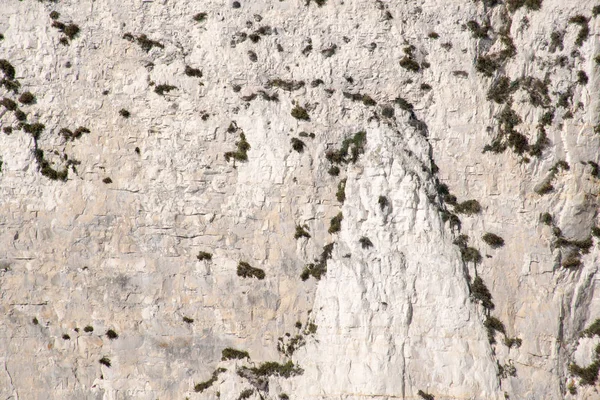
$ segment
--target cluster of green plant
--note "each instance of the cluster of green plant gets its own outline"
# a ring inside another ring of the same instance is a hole
[[[478,214],[481,212],[482,208],[477,200],[473,199],[458,203],[454,206],[454,210],[456,213],[468,215]]]
[[[511,101],[508,101],[507,103],[496,117],[498,121],[498,135],[493,139],[491,144],[484,146],[483,152],[503,153],[509,146],[515,154],[521,155],[530,149],[528,139],[521,133],[516,130],[515,127],[523,122],[517,113],[513,110]]]
[[[222,361],[230,360],[235,359],[241,359],[250,358],[249,353],[246,351],[237,350],[232,348],[225,348],[222,352]]]
[[[493,248],[498,248],[504,246],[504,239],[499,236],[495,234],[491,233],[488,232],[483,235],[482,238],[485,242]]]
[[[600,336],[600,319],[597,319],[585,329],[581,332],[581,337],[586,337],[590,338],[596,336]]]
[[[563,31],[558,31],[556,30],[551,33],[550,39],[549,52],[554,54],[557,49],[562,51],[564,49],[564,45],[563,43],[565,32]]]
[[[51,26],[57,29],[66,36],[60,39],[62,44],[69,44],[67,39],[73,40],[77,36],[80,31],[79,26],[73,23],[66,24],[55,19],[54,19]]]
[[[304,370],[296,365],[290,360],[284,364],[282,364],[275,362],[266,362],[261,364],[257,367],[249,368],[255,375],[260,377],[273,376],[279,376],[284,378],[288,378],[299,375],[303,374]]]
[[[105,365],[105,366],[110,368],[111,366],[111,362],[109,358],[105,356],[99,360],[99,362],[100,364]]]
[[[185,315],[182,319],[185,323],[190,324],[194,322],[194,319],[190,318],[186,316]]]
[[[353,101],[361,101],[364,105],[369,106],[373,106],[377,104],[377,103],[373,98],[366,94],[357,93],[343,92],[343,96]]]
[[[237,400],[244,400],[250,398],[254,393],[254,389],[246,389],[242,391],[238,397]]]
[[[336,195],[336,199],[341,203],[345,203],[344,202],[346,198],[345,193],[345,191],[347,179],[342,179],[339,183],[337,189]]]
[[[119,336],[113,329],[109,329],[108,331],[107,329],[106,335],[109,339],[113,340],[118,338]]]
[[[504,343],[507,347],[512,348],[512,347],[519,348],[522,344],[522,339],[518,338],[511,338],[505,337],[504,339]]]
[[[536,11],[540,9],[542,5],[542,0],[506,0],[506,4],[510,12],[514,12],[520,8],[524,6],[532,11]]]
[[[505,76],[502,76],[493,81],[488,90],[487,95],[487,99],[495,102],[499,104],[506,103],[509,99],[511,95],[516,89],[515,85],[511,85],[511,82],[509,78]]]
[[[429,32],[427,36],[428,36],[428,38],[434,39],[438,39],[440,37],[438,33],[434,31],[430,31],[432,32]]]
[[[303,81],[285,80],[278,78],[267,81],[266,88],[276,87],[282,89],[286,91],[293,91],[301,89],[305,86],[305,82]]]
[[[406,111],[411,112],[414,110],[414,106],[409,102],[403,98],[399,96],[394,100],[394,103],[399,106],[402,110]]]
[[[70,335],[66,334],[63,334],[62,337],[63,340],[70,340]]]
[[[303,153],[305,146],[306,146],[304,142],[301,140],[297,138],[292,138],[291,141],[292,146],[293,150],[294,150],[299,153]]]
[[[201,22],[205,21],[207,17],[207,13],[203,12],[202,12],[194,15],[193,20],[197,22]]]
[[[224,368],[217,368],[212,374],[211,378],[206,381],[199,383],[194,386],[194,391],[197,393],[201,393],[212,386],[217,380],[219,375],[220,374],[226,371],[228,371]]]
[[[582,46],[584,42],[588,39],[590,31],[589,24],[588,25],[589,20],[588,18],[580,14],[570,18],[568,21],[570,24],[574,24],[579,25],[580,29],[577,37],[575,43],[578,47]]]
[[[466,23],[466,27],[471,31],[473,38],[484,39],[490,39],[488,35],[488,31],[489,31],[491,27],[485,23],[482,27],[477,21],[471,20]]]
[[[293,337],[289,336],[287,333],[285,337],[279,337],[278,340],[277,348],[279,352],[288,357],[291,357],[297,349],[305,345],[306,343],[303,335],[298,334]]]
[[[333,45],[329,47],[322,50],[321,49],[321,54],[326,58],[328,58],[332,56],[336,53],[337,47],[337,45],[333,44]]]
[[[487,330],[488,334],[488,339],[491,345],[492,344],[496,343],[495,336],[495,332],[500,332],[506,334],[505,326],[500,320],[492,316],[488,316],[484,322],[484,326]]]
[[[477,249],[468,246],[468,235],[462,234],[455,239],[453,243],[459,247],[462,259],[465,262],[470,262],[477,263],[481,262],[482,258],[480,253]]]
[[[383,212],[385,208],[389,205],[389,201],[388,201],[387,197],[383,196],[379,196],[378,201],[379,206],[381,211]]]
[[[263,99],[267,101],[272,101],[276,102],[279,101],[279,98],[277,93],[274,93],[271,95],[266,92],[262,90],[259,90],[258,93],[261,97]]]
[[[435,397],[432,395],[421,390],[418,390],[417,395],[421,397],[424,400],[435,400]]]
[[[40,149],[34,149],[34,155],[40,171],[42,175],[52,180],[66,181],[68,176],[68,169],[66,166],[62,171],[58,171],[51,167],[50,163],[44,158],[44,152]]]
[[[19,96],[18,101],[23,104],[25,105],[29,105],[35,103],[36,99],[34,95],[31,92],[27,91],[28,92],[24,92]]]
[[[343,215],[342,212],[340,212],[330,220],[330,226],[328,230],[329,233],[331,234],[339,232],[341,229],[341,223],[343,219]]]
[[[200,251],[197,256],[197,259],[200,261],[208,260],[208,261],[212,260],[212,254],[207,252],[201,251]]]
[[[301,105],[297,105],[291,110],[291,115],[295,118],[299,120],[310,120],[310,117],[306,109],[300,106]]]
[[[331,163],[335,164],[350,163],[350,162],[355,163],[358,159],[360,154],[364,153],[364,147],[366,143],[366,131],[359,131],[351,138],[345,138],[339,150],[331,150],[326,153],[326,157]]]
[[[244,278],[256,278],[262,280],[266,277],[264,270],[259,268],[251,267],[247,262],[239,261],[237,268],[237,275]]]
[[[201,70],[197,68],[193,68],[187,65],[186,64],[184,72],[186,76],[200,78],[204,75],[203,74]]]
[[[489,310],[493,310],[495,306],[492,300],[492,296],[487,287],[481,278],[477,276],[470,285],[471,293],[474,299],[480,301],[485,308]]]
[[[129,111],[125,109],[121,109],[119,112],[119,115],[126,119],[130,117],[130,115],[131,115]]]
[[[364,236],[359,239],[359,243],[360,243],[362,248],[365,249],[367,249],[373,246],[373,244],[371,240],[367,237]]]
[[[530,103],[535,107],[543,107],[545,108],[549,106],[550,100],[548,86],[550,84],[550,80],[548,76],[544,81],[530,76],[526,76],[519,79],[516,83],[522,88],[529,94]]]
[[[329,244],[325,245],[318,261],[314,264],[307,264],[302,272],[300,276],[302,281],[306,281],[312,275],[316,280],[320,280],[322,276],[326,273],[327,269],[327,261],[331,258],[333,250],[334,242]]]
[[[101,181],[106,184],[110,184],[113,183],[112,179],[110,177],[106,177]]]
[[[156,85],[154,89],[154,92],[161,96],[164,96],[164,94],[176,89],[177,89],[177,87],[172,85],[166,84],[158,84],[160,85]]]
[[[479,56],[476,61],[475,66],[476,70],[484,75],[488,77],[492,77],[496,70],[500,67],[500,63],[492,56]]]
[[[414,45],[410,45],[403,48],[405,55],[400,61],[400,66],[412,72],[418,72],[424,69],[429,67],[429,63],[423,61],[420,65],[416,60],[414,53],[416,49]]]
[[[311,1],[315,3],[318,7],[322,7],[325,3],[326,5],[327,0],[305,0],[305,5],[308,6],[311,2]]]
[[[247,152],[251,147],[247,141],[244,133],[240,132],[240,139],[237,143],[236,141],[237,151],[234,152],[232,151],[224,153],[225,161],[229,162],[231,158],[238,161],[247,161],[248,159]]]
[[[127,40],[131,42],[136,42],[145,52],[149,52],[151,49],[155,47],[159,48],[164,49],[164,45],[157,41],[153,40],[149,38],[144,34],[138,35],[140,36],[135,37],[130,33],[124,33],[123,39]]]
[[[308,238],[312,237],[311,236],[305,228],[307,226],[303,227],[299,225],[296,225],[294,237],[294,239],[298,239],[303,237]]]

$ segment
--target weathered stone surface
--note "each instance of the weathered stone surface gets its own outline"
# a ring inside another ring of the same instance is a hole
[[[303,1],[224,2],[158,1],[6,1],[0,9],[0,57],[14,66],[19,94],[0,86],[0,96],[15,100],[29,122],[46,125],[37,139],[20,126],[15,113],[0,105],[0,127],[14,130],[0,133],[0,363],[0,399],[237,399],[244,390],[255,390],[248,398],[335,399],[419,399],[419,390],[438,399],[593,399],[598,393],[570,373],[569,364],[590,365],[598,339],[579,336],[600,314],[597,292],[598,240],[590,232],[598,223],[598,106],[597,19],[592,1],[543,0],[538,11],[533,0],[513,11],[516,1],[493,5],[494,1],[396,2],[353,0]],[[520,121],[514,128],[529,140],[519,156],[517,136],[500,155],[483,149],[501,135],[498,118],[505,105],[489,99],[488,89],[504,75],[518,88],[506,95]],[[275,360],[283,365],[291,359],[304,373],[289,377],[246,378],[235,371]],[[364,148],[333,177],[327,156],[360,131],[367,132]],[[460,229],[445,220],[455,207],[443,196],[441,182],[461,201],[476,199],[482,212],[460,215]],[[508,51],[510,37],[517,53],[504,57],[489,78],[476,69],[481,57]],[[495,309],[487,310],[471,295],[473,277],[480,276],[491,293]],[[468,246],[480,250],[481,261],[465,262],[455,242],[461,233],[469,236]],[[549,144],[537,154],[532,151],[544,113],[555,111],[545,128]],[[38,148],[57,174],[68,167],[66,182],[42,176]],[[491,345],[484,323],[491,315],[506,327]],[[54,26],[51,11],[59,12],[57,22],[78,25],[80,33],[69,39]],[[307,263],[327,266],[321,280],[300,278]],[[221,351],[228,347],[248,351],[251,359],[221,361]],[[237,276],[239,261],[264,271],[264,279]],[[481,237],[490,231],[504,239],[503,247],[492,248]],[[194,386],[211,378],[218,368],[225,368],[206,390],[196,394]],[[576,43],[585,25],[576,15],[587,17],[590,35],[580,46]],[[35,104],[18,103],[20,92],[33,92]],[[330,233],[330,220],[342,212],[340,231]],[[336,194],[341,179],[346,179],[344,204]],[[59,131],[89,128],[75,139]],[[303,226],[311,237],[294,238],[297,226]],[[291,115],[296,105],[305,109],[309,118]],[[202,70],[202,77],[186,75],[186,66]],[[331,257],[322,261],[323,246],[332,243]],[[303,152],[292,149],[292,137],[303,141]],[[235,155],[244,136],[251,147]],[[553,216],[550,226],[539,221],[543,212]],[[518,338],[522,344],[508,347],[504,340]],[[199,251],[211,253],[211,259],[198,260]],[[176,87],[158,95],[160,84]],[[110,328],[119,335],[112,340],[105,334]]]

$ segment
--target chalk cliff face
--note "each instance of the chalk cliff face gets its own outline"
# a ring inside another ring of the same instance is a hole
[[[0,8],[0,299],[0,398],[5,399],[565,399],[596,399],[600,336],[598,284],[599,107],[598,8],[593,1],[532,0],[426,1],[309,0],[221,1],[63,1],[5,0]]]

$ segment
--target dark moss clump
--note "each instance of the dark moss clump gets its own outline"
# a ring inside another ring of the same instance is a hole
[[[500,332],[505,334],[505,328],[503,323],[498,319],[492,316],[488,316],[483,326],[487,329],[489,342],[492,344],[497,342],[494,337],[496,332]]]
[[[273,376],[273,375],[282,377],[287,378],[294,376],[303,374],[303,369],[299,367],[294,365],[295,364],[291,361],[286,362],[288,363],[282,364],[275,362],[267,362],[263,363],[256,367],[250,369],[254,374],[260,377]]]
[[[373,244],[371,240],[367,237],[364,236],[359,239],[359,243],[360,243],[362,248],[365,249],[367,249],[373,246]]]
[[[172,85],[164,84],[160,84],[155,86],[154,92],[158,94],[159,95],[164,96],[164,94],[176,89],[177,89],[177,87]]]
[[[499,104],[505,103],[509,98],[512,93],[511,83],[509,77],[503,76],[493,82],[488,91],[487,95],[487,99],[495,102]]]
[[[236,143],[237,151],[233,152],[226,152],[224,155],[227,162],[229,162],[231,158],[238,161],[247,161],[248,159],[247,152],[251,147],[247,141],[244,133],[240,131],[240,140]]]
[[[206,381],[199,383],[194,386],[194,390],[196,393],[200,393],[209,388],[217,381],[218,377],[219,374],[224,372],[227,370],[224,368],[217,368],[213,373],[210,379]]]
[[[491,56],[479,56],[476,61],[475,67],[477,71],[488,77],[492,77],[496,70],[500,67],[500,63]]]
[[[121,109],[118,114],[124,118],[129,118],[131,114],[130,113],[129,111],[125,109]]]
[[[107,177],[103,179],[102,182],[106,184],[110,184],[113,183],[112,179],[109,177]]]
[[[18,101],[23,104],[28,105],[35,103],[36,99],[34,95],[30,92],[24,92],[19,96]]]
[[[106,335],[109,339],[113,340],[118,338],[119,336],[114,330],[110,329],[108,331],[107,329]]]
[[[291,110],[291,115],[295,118],[299,120],[310,120],[310,117],[306,109],[298,105],[297,105]]]
[[[331,219],[330,224],[328,231],[331,234],[339,232],[341,229],[341,223],[343,219],[343,215],[341,212]]]
[[[202,12],[200,13],[196,13],[198,14],[194,15],[193,20],[197,22],[202,22],[206,20],[207,14],[208,13]]]
[[[339,150],[333,150],[326,152],[326,156],[327,160],[334,164],[355,163],[360,155],[364,152],[364,147],[366,143],[366,131],[359,131],[351,138],[345,138]]]
[[[423,390],[418,390],[417,395],[419,396],[424,400],[435,400],[434,396],[428,393],[421,391]]]
[[[126,33],[122,38],[131,42],[136,42],[145,52],[149,52],[152,48],[156,47],[161,49],[165,48],[163,44],[157,41],[153,40],[149,38],[144,34],[137,36],[139,37],[135,37],[130,33]]]
[[[499,236],[495,234],[491,233],[487,232],[489,233],[484,234],[482,238],[485,242],[493,248],[498,248],[504,246],[504,239]]]
[[[212,254],[207,252],[201,251],[200,251],[197,256],[197,259],[200,261],[205,261],[203,260],[211,261],[212,259]]]
[[[387,197],[383,196],[379,196],[378,201],[379,206],[381,211],[385,211],[384,210],[389,204]]]
[[[111,366],[111,362],[109,358],[105,356],[99,360],[99,363],[105,366],[110,368]]]
[[[322,276],[326,273],[327,269],[327,260],[331,258],[333,250],[334,242],[329,244],[325,245],[318,261],[314,264],[310,264],[306,265],[303,271],[300,276],[302,281],[306,281],[312,275],[316,280],[320,280]]]
[[[401,97],[397,97],[394,101],[394,103],[398,105],[401,109],[406,111],[411,112],[414,110],[414,106],[409,102],[403,98]]]
[[[4,106],[7,110],[12,111],[13,111],[17,110],[18,106],[17,103],[12,100],[8,98],[4,97],[1,101],[0,99],[0,105]]]
[[[185,323],[190,324],[194,322],[194,319],[190,318],[186,316],[185,316],[182,318]]]
[[[346,198],[345,193],[345,191],[347,179],[342,179],[339,183],[337,189],[336,195],[336,199],[341,203],[345,203],[344,202]]]
[[[546,212],[547,213],[542,213],[540,216],[540,222],[541,222],[546,225],[552,225],[553,221],[553,216],[552,218],[551,214]]]
[[[483,281],[478,275],[473,281],[470,287],[472,296],[477,300],[481,301],[482,305],[487,309],[490,310],[494,309],[495,306],[492,300],[492,295]]]
[[[305,147],[305,143],[301,140],[297,138],[292,138],[291,141],[292,146],[293,150],[294,150],[299,153],[303,153]]]
[[[490,28],[488,25],[481,26],[477,21],[471,20],[466,23],[466,27],[471,31],[473,38],[484,39],[489,39],[489,37],[487,33]]]
[[[185,68],[185,72],[184,70],[185,75],[189,76],[190,77],[194,77],[201,78],[203,75],[202,71],[200,69],[191,67],[186,65]]]
[[[250,358],[249,353],[246,351],[237,350],[232,348],[225,348],[222,352],[222,359],[220,360],[224,361],[234,359],[239,359]]]
[[[468,200],[461,203],[455,205],[454,210],[455,212],[468,215],[471,215],[480,213],[482,209],[478,201],[473,199],[472,200]]]
[[[94,328],[92,326],[88,325],[89,326],[84,327],[84,332],[88,333],[93,332]]]
[[[239,261],[237,269],[237,275],[244,278],[256,278],[259,280],[263,280],[266,276],[264,271],[261,269],[252,267],[247,263],[243,261]]]
[[[305,228],[299,225],[297,225],[295,229],[294,239],[298,239],[303,237],[306,238],[310,238],[311,236]]]
[[[588,39],[590,31],[588,22],[589,22],[588,18],[582,15],[578,15],[571,17],[568,21],[569,23],[579,25],[580,30],[576,39],[575,44],[579,47]]]
[[[275,79],[269,80],[266,86],[267,88],[276,87],[282,89],[286,91],[295,91],[300,89],[305,86],[305,81],[292,81],[294,80],[288,81],[277,78]],[[320,81],[321,85],[323,82],[322,80],[313,81],[313,84]]]

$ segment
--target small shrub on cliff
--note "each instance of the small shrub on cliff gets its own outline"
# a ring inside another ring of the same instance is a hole
[[[109,339],[113,340],[118,338],[119,336],[114,330],[110,329],[108,331],[107,329],[106,335]]]
[[[435,400],[434,396],[425,392],[424,392],[421,390],[420,389],[417,393],[417,395],[421,397],[424,400]]]
[[[365,249],[367,249],[373,246],[373,244],[369,238],[364,236],[359,239],[359,243],[360,243],[362,248]]]
[[[130,115],[131,115],[129,111],[125,109],[121,109],[119,112],[119,115],[126,119],[130,117]]]
[[[308,113],[306,109],[298,105],[292,109],[291,114],[293,117],[299,120],[310,120],[310,118]]]
[[[292,138],[291,141],[292,146],[293,150],[294,150],[299,153],[303,153],[305,147],[305,143],[301,140],[297,138]]]
[[[312,237],[311,236],[305,228],[297,224],[294,236],[294,239],[298,239],[303,237],[308,238]]]
[[[340,203],[344,203],[344,202],[346,198],[345,191],[347,179],[343,179],[339,182],[336,194],[336,198]]]
[[[89,326],[84,327],[84,332],[90,333],[93,332],[94,328],[92,326],[88,325]]]
[[[489,233],[484,234],[482,238],[485,242],[493,248],[498,248],[504,246],[504,239],[499,236],[495,234],[491,233],[487,232]]]
[[[197,259],[200,261],[208,260],[208,261],[212,260],[212,254],[207,252],[201,251],[200,251],[197,256]]]
[[[222,361],[224,361],[234,359],[239,359],[250,358],[249,353],[246,351],[237,350],[232,348],[227,348],[223,350],[222,351]]]
[[[468,200],[461,203],[455,205],[454,210],[455,212],[468,215],[471,215],[480,213],[482,209],[478,201],[476,200]]]
[[[256,278],[262,281],[265,277],[265,273],[262,269],[251,267],[247,262],[239,261],[237,269],[237,275],[244,278]]]
[[[20,103],[27,105],[29,105],[35,103],[36,98],[35,97],[31,92],[25,92],[21,94],[18,99]]]
[[[166,84],[158,84],[154,89],[155,93],[156,93],[161,96],[164,96],[164,94],[176,89],[178,88],[174,86]]]
[[[486,309],[490,310],[494,309],[495,305],[492,301],[492,296],[487,287],[481,278],[478,275],[473,281],[471,285],[471,293],[474,298],[482,302],[482,304]]]
[[[341,223],[343,219],[343,215],[341,212],[331,219],[330,223],[330,227],[328,231],[331,234],[339,232],[341,229]]]
[[[105,366],[110,368],[111,366],[111,362],[109,358],[105,356],[99,360],[99,362],[100,364],[105,365]]]

